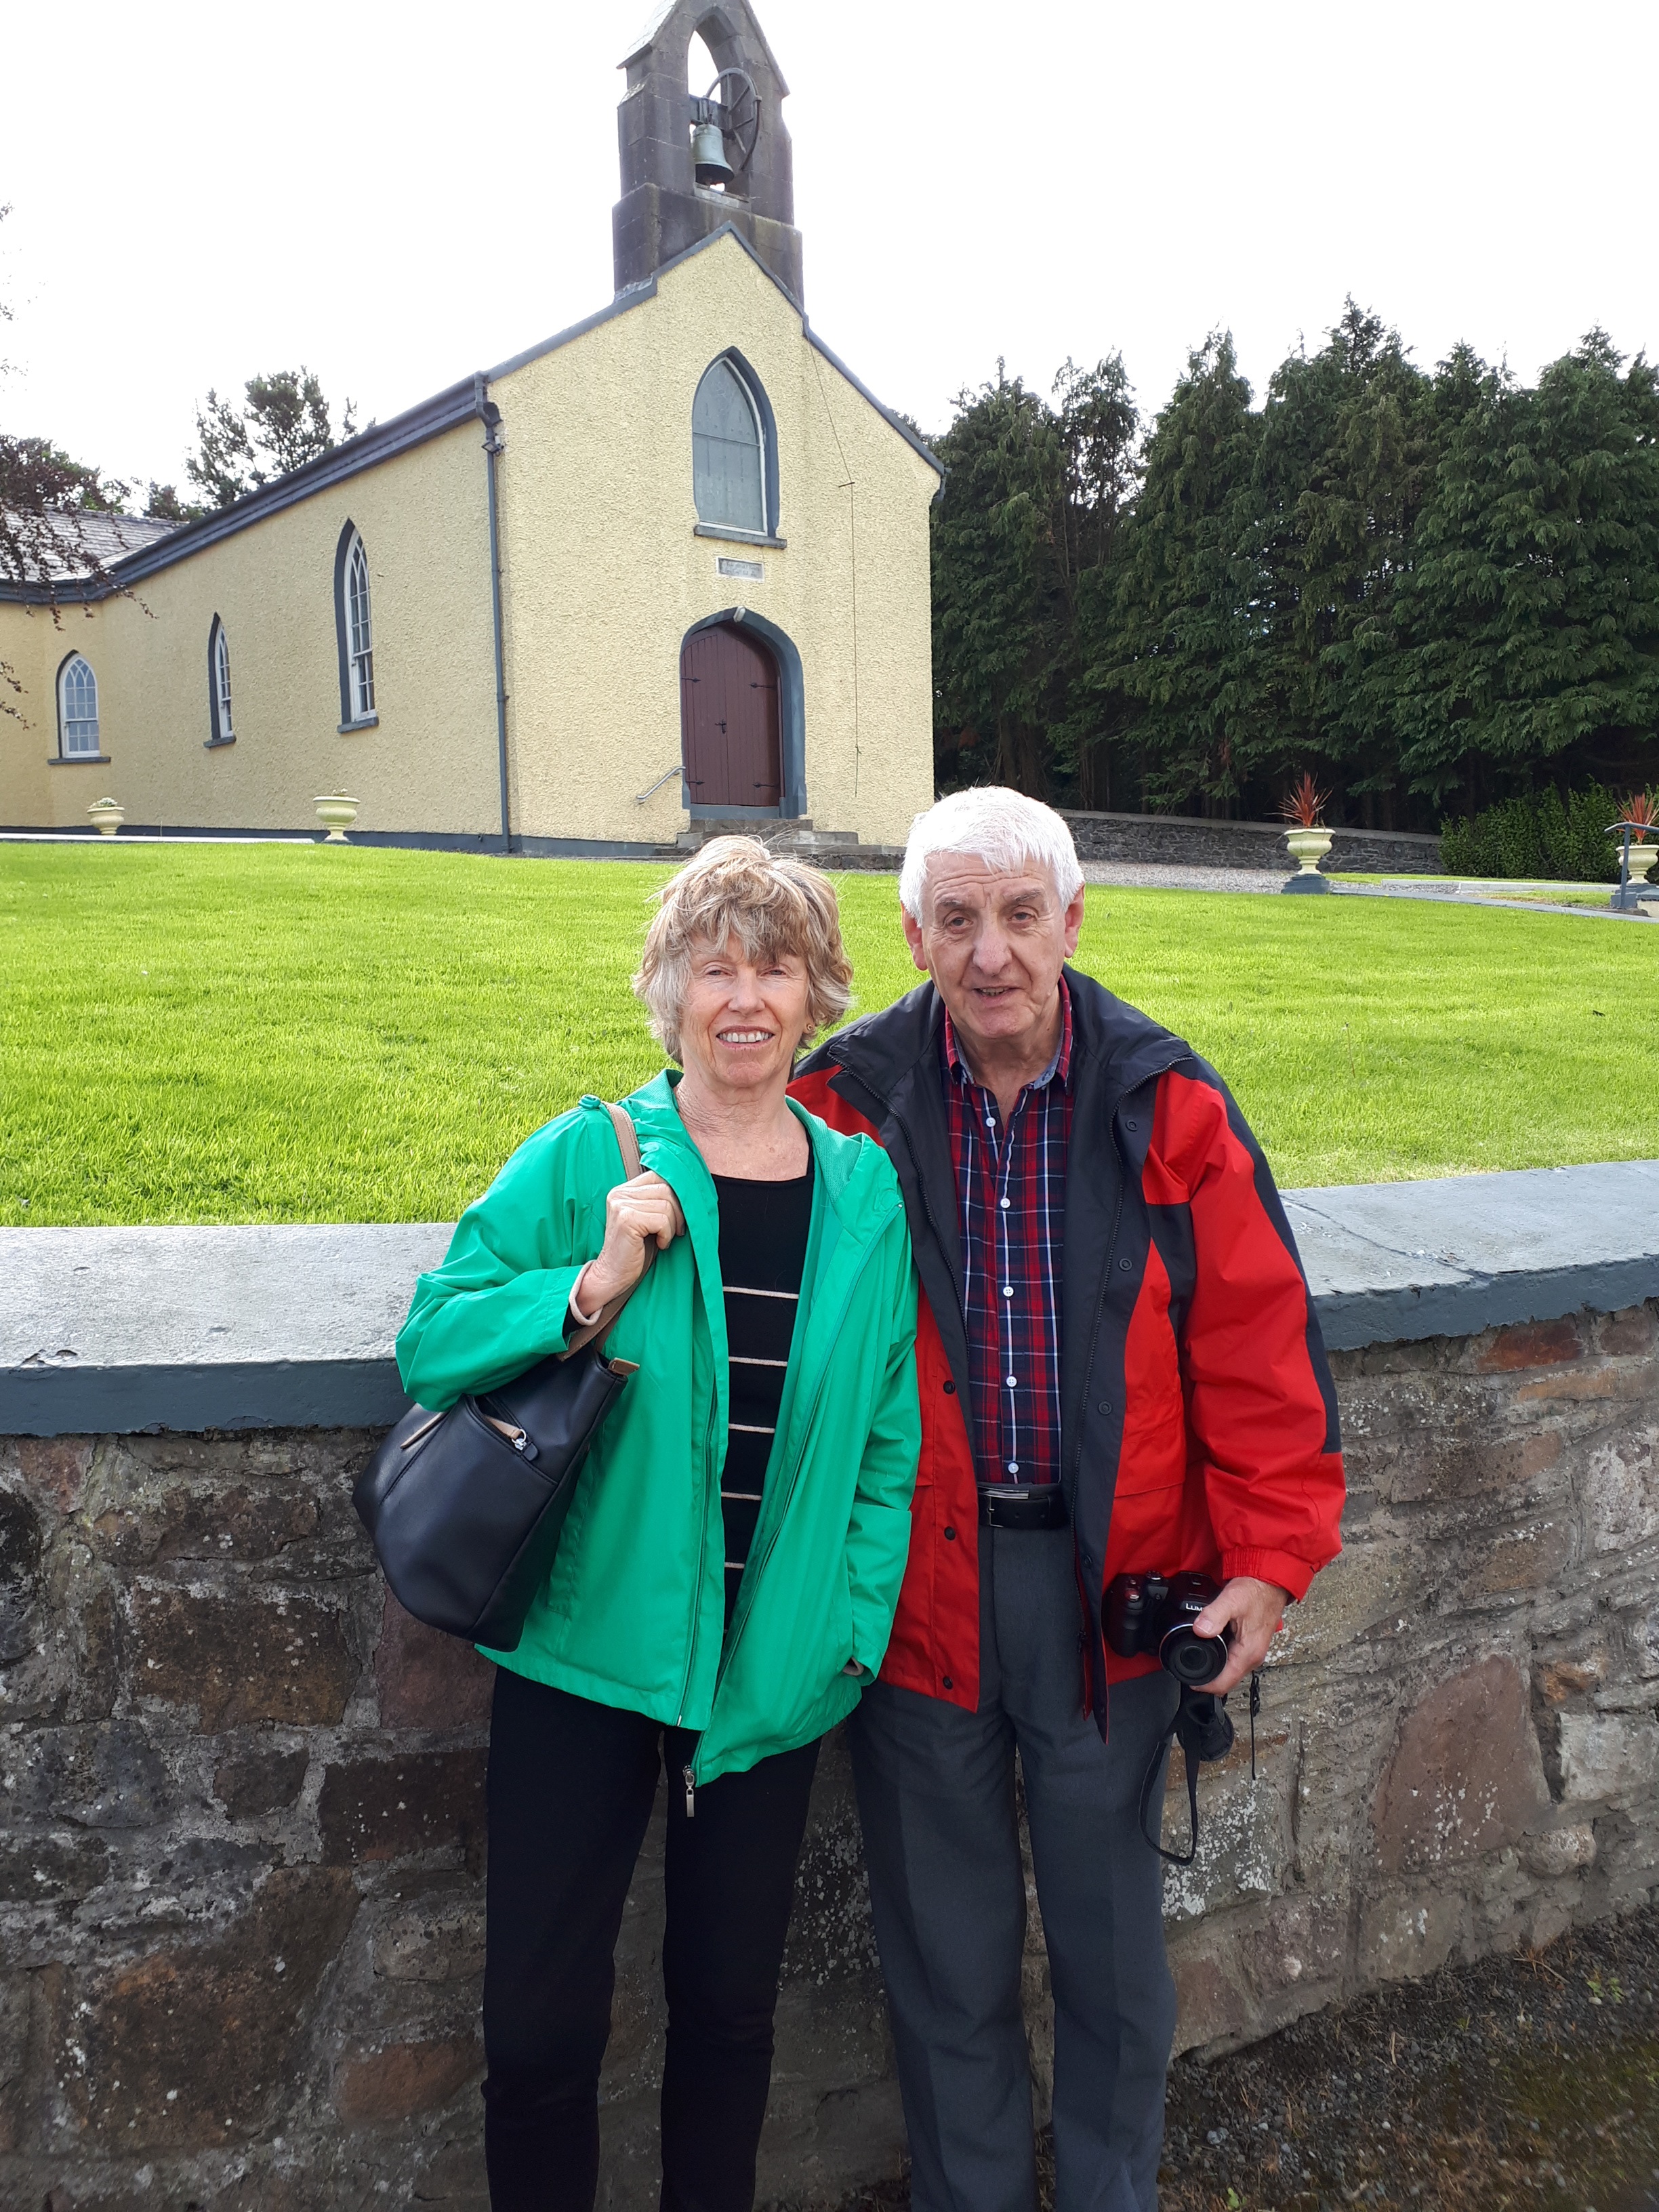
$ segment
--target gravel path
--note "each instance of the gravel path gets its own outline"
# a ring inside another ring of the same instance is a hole
[[[1161,2212],[1318,2212],[1355,2203],[1410,2212],[1501,2212],[1522,2205],[1548,2212],[1659,2212],[1659,1912],[1649,1905],[1623,1918],[1572,1932],[1546,1950],[1447,1968],[1419,1983],[1395,1984],[1340,2009],[1316,2014],[1237,2056],[1206,2065],[1189,2057],[1171,2069]]]
[[[1192,866],[1152,863],[1095,862],[1084,864],[1085,881],[1091,884],[1120,884],[1130,887],[1232,892],[1279,892],[1286,878],[1285,871]]]

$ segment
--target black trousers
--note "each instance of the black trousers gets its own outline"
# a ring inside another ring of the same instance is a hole
[[[769,2093],[779,1978],[817,1748],[816,1742],[697,1788],[695,1816],[688,1819],[679,1772],[696,1748],[695,1735],[497,1670],[488,1781],[489,1836],[483,2027],[487,2062],[485,2144],[492,2212],[592,2212],[599,2179],[598,2083],[611,2022],[615,1942],[665,1759],[670,1780],[665,1864],[666,1925],[662,1963],[669,2020],[661,2110],[664,2212],[751,2212],[757,2145]]]

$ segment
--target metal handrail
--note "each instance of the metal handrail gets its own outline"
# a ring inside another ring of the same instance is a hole
[[[684,771],[681,764],[676,763],[660,775],[641,793],[635,795],[634,804],[642,806],[652,795],[672,778],[677,775],[683,776]]]

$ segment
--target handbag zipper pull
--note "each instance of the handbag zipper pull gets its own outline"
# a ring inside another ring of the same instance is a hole
[[[695,1801],[696,1782],[693,1766],[689,1762],[683,1766],[682,1774],[684,1790],[686,1816],[694,1819],[696,1811]]]

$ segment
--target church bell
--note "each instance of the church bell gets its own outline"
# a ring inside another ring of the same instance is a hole
[[[692,155],[696,184],[703,185],[729,185],[736,173],[725,155],[723,133],[718,123],[707,121],[696,125],[692,131]]]

